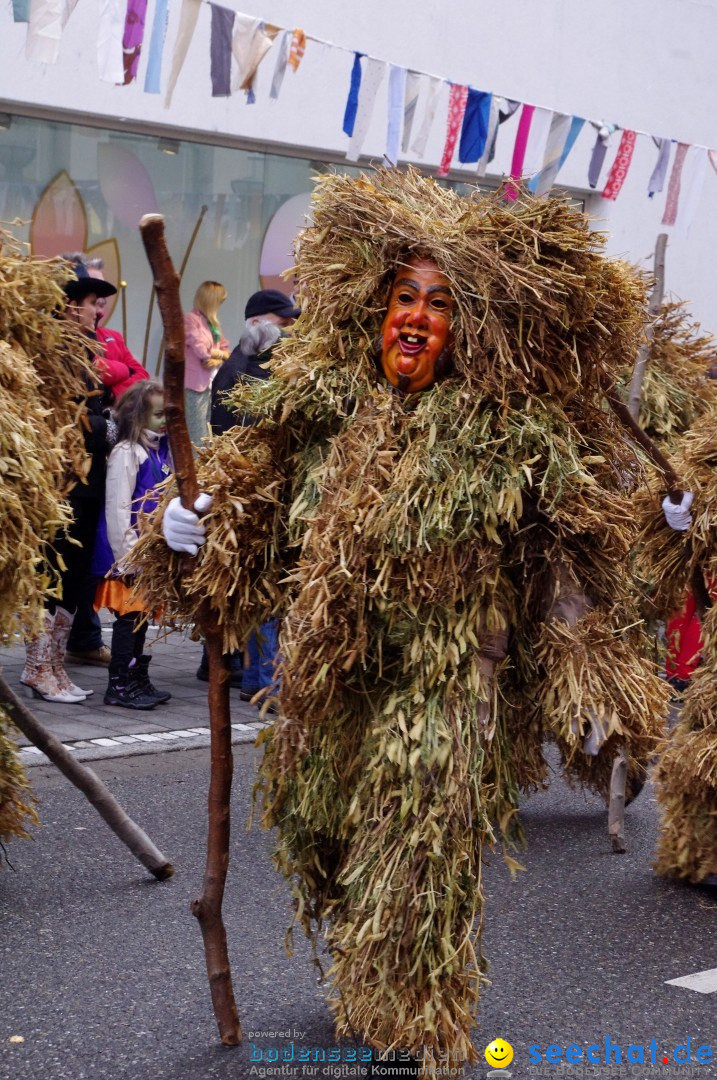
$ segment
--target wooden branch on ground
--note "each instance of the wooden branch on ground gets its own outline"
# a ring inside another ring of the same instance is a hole
[[[654,259],[654,276],[655,280],[648,307],[649,319],[645,329],[645,339],[638,351],[637,357],[631,380],[628,398],[628,409],[632,418],[638,422],[643,384],[654,335],[654,321],[661,308],[664,294],[665,272],[665,256],[667,240],[667,234],[662,233],[657,236]]]
[[[13,692],[0,675],[0,704],[15,725],[86,797],[113,831],[145,867],[159,880],[165,880],[174,874],[175,868],[158,849],[144,831],[132,821],[94,771],[78,761],[51,732],[47,730]]]
[[[620,750],[614,760],[611,778],[609,807],[608,812],[608,829],[614,853],[626,853],[624,821],[627,772],[627,760],[624,750]]]
[[[206,602],[197,621],[206,641],[209,658],[209,704],[211,739],[211,764],[207,853],[202,895],[190,905],[201,926],[213,1007],[222,1042],[226,1045],[236,1045],[242,1041],[241,1027],[233,991],[222,908],[223,897],[229,860],[230,802],[233,768],[229,696],[230,676],[222,652],[222,631]],[[192,448],[186,424],[184,404],[184,322],[179,293],[179,280],[166,247],[163,218],[159,215],[147,215],[140,223],[140,231],[152,272],[166,343],[164,373],[165,401],[169,439],[180,498],[186,508],[192,509],[198,493]]]

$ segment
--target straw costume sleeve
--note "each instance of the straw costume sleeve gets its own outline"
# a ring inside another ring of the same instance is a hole
[[[132,501],[140,465],[147,459],[148,455],[141,445],[123,441],[113,449],[108,462],[106,486],[105,506],[108,538],[115,561],[120,565],[138,541],[138,535],[131,523]]]

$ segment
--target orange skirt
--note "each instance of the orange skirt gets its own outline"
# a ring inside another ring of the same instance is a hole
[[[123,615],[133,612],[140,612],[147,613],[151,611],[144,601],[140,592],[124,583],[120,578],[109,578],[101,581],[97,588],[94,601],[94,608],[98,611],[102,608],[106,608],[116,615]]]

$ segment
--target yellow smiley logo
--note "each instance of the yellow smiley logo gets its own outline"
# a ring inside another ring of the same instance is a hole
[[[499,1038],[492,1041],[485,1049],[485,1057],[488,1064],[495,1068],[503,1068],[509,1065],[513,1058],[513,1048],[509,1043]]]

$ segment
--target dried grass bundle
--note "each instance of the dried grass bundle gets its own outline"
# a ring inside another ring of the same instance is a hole
[[[14,728],[4,711],[0,709],[0,846],[15,838],[26,838],[30,835],[27,830],[30,825],[39,823],[28,781],[17,756],[17,746],[11,734]],[[0,865],[2,861],[0,849]]]
[[[209,595],[230,649],[270,613],[283,614],[280,718],[266,734],[262,779],[265,823],[278,828],[277,865],[292,879],[300,921],[314,938],[322,927],[332,955],[333,1002],[340,1030],[359,1029],[376,1046],[433,1047],[474,1057],[470,1036],[484,965],[474,938],[482,919],[481,859],[497,828],[511,841],[519,838],[516,815],[519,790],[543,783],[542,740],[565,719],[547,703],[539,716],[527,705],[551,676],[540,642],[554,566],[563,562],[611,621],[585,630],[584,654],[601,639],[599,674],[564,706],[608,707],[610,648],[615,648],[619,671],[638,678],[610,742],[647,755],[660,722],[660,681],[642,657],[640,635],[616,632],[635,620],[628,555],[637,535],[627,495],[640,476],[639,462],[614,418],[602,406],[599,386],[631,360],[643,327],[645,283],[626,266],[606,261],[584,218],[559,201],[525,199],[507,208],[496,195],[464,199],[411,171],[386,170],[369,178],[321,177],[315,195],[315,225],[303,234],[296,266],[304,309],[291,338],[276,348],[270,381],[235,392],[233,407],[261,419],[215,440],[199,459],[199,484],[216,497],[206,521],[207,542],[182,582],[180,560],[168,554],[155,516],[132,553],[142,590],[172,618],[191,623],[203,598]],[[421,395],[402,398],[381,381],[375,359],[391,268],[414,253],[432,257],[452,282],[456,301],[454,373]],[[491,636],[508,627],[515,631],[510,654],[492,681],[484,653]]]
[[[3,525],[0,537],[0,635],[5,639],[18,632],[31,633],[37,623],[47,590],[53,586],[42,569],[45,546],[68,519],[69,510],[63,498],[71,472],[82,474],[85,459],[79,416],[82,407],[75,400],[88,391],[83,377],[90,374],[80,336],[67,322],[54,316],[57,308],[65,303],[61,286],[69,277],[67,263],[31,258],[7,233],[0,231],[0,474],[0,515]]]
[[[670,448],[675,448],[680,439],[706,411],[717,406],[717,382],[707,377],[708,368],[717,362],[717,343],[711,335],[700,333],[700,326],[689,317],[686,303],[674,300],[664,304],[654,324],[654,333],[642,390],[639,420],[640,425],[654,439]],[[624,381],[628,384],[631,371],[626,371]]]

